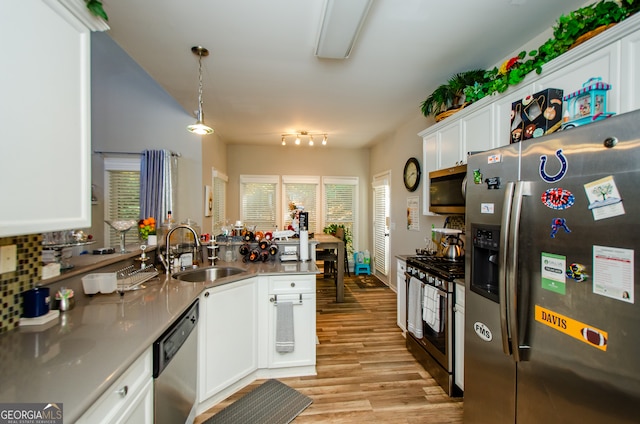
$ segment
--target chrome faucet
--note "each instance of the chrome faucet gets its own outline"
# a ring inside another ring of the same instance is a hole
[[[161,257],[161,261],[165,267],[167,276],[171,274],[173,270],[173,258],[171,254],[170,237],[176,230],[181,229],[185,229],[191,232],[194,236],[195,244],[194,258],[197,258],[197,252],[199,252],[201,246],[198,234],[191,226],[184,224],[180,224],[175,227],[171,228],[167,233],[165,239],[166,259]]]

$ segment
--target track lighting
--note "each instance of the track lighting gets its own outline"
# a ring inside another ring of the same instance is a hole
[[[294,141],[295,145],[300,145],[303,137],[308,137],[308,145],[312,147],[315,145],[313,137],[316,136],[321,136],[323,137],[321,145],[326,146],[327,144],[328,136],[324,133],[314,133],[306,131],[300,131],[295,133],[286,133],[281,135],[281,142],[282,146],[286,146],[287,142],[286,141],[287,137],[295,137]]]

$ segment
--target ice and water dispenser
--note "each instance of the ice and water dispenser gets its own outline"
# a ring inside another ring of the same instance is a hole
[[[472,256],[470,286],[471,290],[483,296],[496,302],[499,302],[499,270],[498,261],[500,230],[499,226],[478,225],[472,224],[471,228],[472,234]]]

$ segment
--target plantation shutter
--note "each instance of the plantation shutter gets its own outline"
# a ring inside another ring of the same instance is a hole
[[[255,230],[270,231],[276,228],[277,224],[279,177],[263,177],[241,176],[241,219],[244,225],[248,227],[256,226]]]

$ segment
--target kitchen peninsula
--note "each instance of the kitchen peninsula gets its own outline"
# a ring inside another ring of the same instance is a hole
[[[182,282],[163,273],[144,284],[144,289],[128,292],[85,296],[80,289],[76,291],[76,307],[50,322],[39,326],[21,327],[0,336],[0,344],[5,353],[0,369],[0,402],[38,402],[63,404],[64,422],[76,422],[85,414],[110,401],[105,395],[109,394],[121,377],[128,377],[134,369],[140,378],[128,386],[129,398],[140,399],[140,408],[149,410],[149,398],[135,391],[151,393],[152,387],[150,346],[196,299],[200,299],[201,316],[198,337],[199,349],[234,345],[224,340],[208,340],[210,323],[232,327],[230,333],[241,331],[234,319],[221,319],[208,304],[224,299],[255,310],[255,317],[251,320],[254,351],[249,355],[250,363],[214,363],[219,367],[242,372],[223,382],[207,377],[203,362],[197,364],[201,385],[198,389],[199,412],[205,410],[230,393],[258,378],[315,374],[315,275],[319,272],[314,262],[282,262],[273,260],[265,263],[221,262],[216,265],[242,267],[246,272],[211,283]],[[304,307],[295,306],[296,334],[296,355],[289,363],[286,354],[275,354],[275,340],[273,292],[282,298],[293,286],[304,291]],[[248,287],[252,298],[227,297],[237,287]],[[125,415],[116,402],[114,413]],[[130,260],[138,253],[130,253],[121,258]],[[80,279],[83,273],[79,271],[71,279]],[[108,260],[110,266],[122,265]],[[64,277],[54,284],[65,282]],[[308,333],[304,336],[297,331]]]

